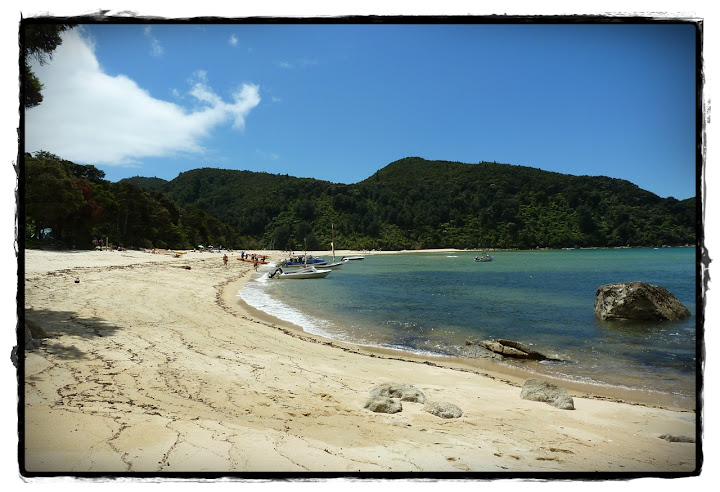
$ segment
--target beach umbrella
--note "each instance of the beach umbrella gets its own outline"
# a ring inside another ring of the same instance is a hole
[[[204,249],[204,246],[202,245],[198,245],[198,249]]]

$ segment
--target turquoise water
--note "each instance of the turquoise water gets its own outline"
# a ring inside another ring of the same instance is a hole
[[[416,353],[472,359],[489,355],[476,344],[484,339],[505,338],[519,341],[563,363],[533,364],[532,370],[588,382],[658,391],[693,398],[695,391],[696,357],[696,253],[694,248],[642,249],[530,251],[492,252],[496,260],[482,264],[473,261],[478,252],[367,255],[365,260],[351,262],[322,280],[270,281],[264,275],[247,283],[239,295],[248,303],[272,315],[299,325],[309,332],[352,343],[386,347]],[[595,318],[593,308],[596,289],[603,284],[639,280],[668,288],[692,313],[690,319],[680,322],[641,323],[633,322],[604,322]],[[528,366],[528,362],[506,361],[502,363]]]

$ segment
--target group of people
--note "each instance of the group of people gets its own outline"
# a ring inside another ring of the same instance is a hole
[[[246,261],[252,261],[254,266],[255,271],[257,271],[259,263],[266,261],[267,257],[266,255],[261,255],[246,253],[242,250],[240,259]],[[224,254],[223,259],[224,266],[227,268],[228,262],[228,258],[227,254]]]
[[[257,262],[263,262],[267,259],[265,255],[260,256],[256,254],[245,253],[245,251],[241,252],[241,259],[244,260],[251,260]]]

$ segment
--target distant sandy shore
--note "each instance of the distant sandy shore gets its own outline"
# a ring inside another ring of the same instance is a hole
[[[445,362],[347,345],[311,336],[247,307],[236,295],[253,272],[251,263],[236,261],[237,251],[225,268],[221,254],[188,252],[177,256],[128,251],[57,252],[25,251],[25,319],[48,332],[40,347],[24,352],[24,469],[29,473],[75,474],[84,472],[119,473],[307,473],[331,472],[354,476],[361,472],[609,472],[626,473],[693,472],[696,464],[696,444],[661,440],[663,434],[695,437],[696,412],[625,403],[588,394],[584,389],[567,387],[574,398],[575,410],[561,410],[547,404],[520,399],[520,388],[528,374],[500,372],[490,365]],[[460,418],[444,419],[423,411],[423,404],[402,401],[402,411],[394,414],[375,413],[363,408],[372,387],[391,381],[417,386],[429,400],[453,403],[464,411]],[[282,252],[266,252],[275,260]],[[356,252],[336,251],[338,257]]]

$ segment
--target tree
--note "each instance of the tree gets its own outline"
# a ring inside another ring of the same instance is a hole
[[[37,78],[30,67],[31,60],[35,60],[40,66],[45,64],[52,58],[52,54],[62,42],[61,33],[72,28],[74,24],[56,24],[28,23],[24,25],[22,44],[23,65],[22,69],[24,101],[25,108],[31,108],[40,104],[43,99],[42,93],[43,85]]]
[[[32,233],[39,234],[44,228],[51,228],[55,239],[59,240],[63,239],[64,234],[75,222],[74,218],[79,217],[85,202],[82,190],[78,185],[78,181],[68,170],[59,157],[46,152],[41,152],[34,158],[27,154],[25,158],[25,207],[26,221],[33,224]]]

